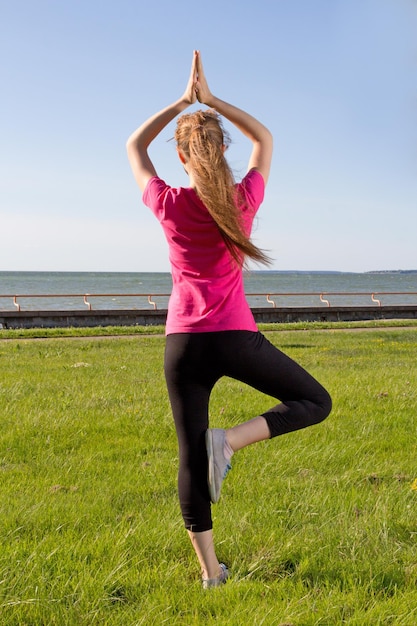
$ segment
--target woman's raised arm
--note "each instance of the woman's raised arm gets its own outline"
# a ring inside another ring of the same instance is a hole
[[[129,138],[126,145],[129,161],[136,181],[140,189],[144,190],[149,179],[158,174],[148,154],[148,148],[150,144],[167,125],[179,114],[190,105],[196,101],[196,90],[197,72],[196,68],[197,60],[197,52],[194,50],[190,76],[184,94],[176,101],[152,116],[141,125]]]
[[[197,81],[195,87],[198,101],[214,109],[221,115],[227,119],[243,133],[252,142],[253,146],[247,169],[257,169],[262,175],[266,184],[269,176],[273,147],[273,139],[271,133],[264,125],[251,115],[240,109],[218,98],[211,93],[205,76],[200,54],[197,51],[197,61],[196,65],[197,73]]]

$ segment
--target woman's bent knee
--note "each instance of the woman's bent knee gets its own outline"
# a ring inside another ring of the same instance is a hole
[[[314,421],[312,423],[316,424],[321,422],[325,420],[329,415],[332,409],[332,400],[330,395],[327,391],[323,389],[323,391],[320,397],[316,402],[316,409],[314,417]]]

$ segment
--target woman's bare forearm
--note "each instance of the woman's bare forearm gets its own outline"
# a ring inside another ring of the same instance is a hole
[[[209,102],[204,103],[214,109],[221,115],[227,119],[252,141],[272,141],[272,136],[270,132],[261,122],[251,115],[236,106],[222,100],[213,95]]]
[[[190,105],[182,99],[181,99],[174,102],[152,116],[147,120],[132,133],[127,142],[127,148],[143,150],[148,148],[150,144],[173,119]]]

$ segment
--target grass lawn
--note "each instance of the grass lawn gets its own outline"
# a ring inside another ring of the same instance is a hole
[[[42,341],[11,333],[12,340],[0,342],[0,626],[139,626],[219,624],[226,626],[400,625],[413,626],[417,623],[417,367],[417,328],[341,329],[330,325],[326,330],[309,325],[309,330],[268,330],[268,339],[302,364],[329,389],[335,406],[331,415],[323,424],[247,448],[233,457],[233,469],[224,484],[221,501],[213,509],[218,556],[231,567],[231,580],[222,588],[202,591],[198,566],[182,524],[176,493],[177,447],[162,371],[164,338],[159,335],[72,338],[50,336]],[[214,389],[211,406],[211,426],[227,427],[265,411],[274,402],[238,382],[224,378]]]

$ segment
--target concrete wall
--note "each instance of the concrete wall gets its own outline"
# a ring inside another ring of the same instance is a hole
[[[0,311],[0,328],[47,328],[70,327],[123,326],[145,326],[164,325],[166,321],[166,310],[101,310],[83,311]],[[406,306],[387,306],[339,307],[312,307],[260,308],[252,309],[257,323],[276,323],[326,321],[330,322],[345,321],[404,319],[417,319],[417,305],[408,305]]]

